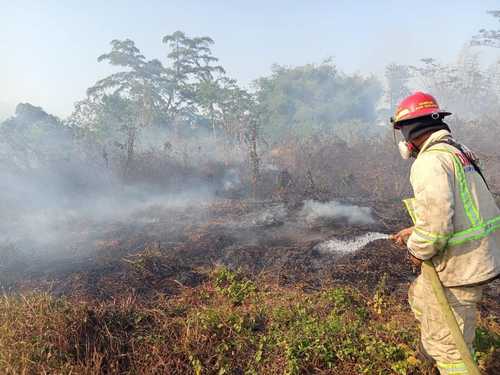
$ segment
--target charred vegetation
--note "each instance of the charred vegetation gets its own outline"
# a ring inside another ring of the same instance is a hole
[[[225,71],[211,51],[214,41],[208,37],[190,37],[179,31],[162,38],[168,52],[166,61],[145,58],[132,40],[113,40],[109,52],[98,57],[118,70],[92,85],[67,119],[60,119],[31,104],[18,104],[15,115],[0,124],[0,170],[3,175],[0,218],[0,373],[156,374],[273,374],[326,373],[345,374],[421,374],[421,364],[415,353],[418,331],[406,302],[407,285],[416,277],[403,250],[382,237],[411,224],[400,199],[412,195],[408,179],[410,165],[400,159],[391,131],[379,124],[413,85],[431,90],[457,115],[450,125],[457,137],[480,154],[492,191],[500,197],[500,152],[496,142],[500,136],[497,76],[479,68],[473,54],[448,67],[428,58],[416,66],[388,65],[384,84],[374,76],[349,75],[340,71],[331,61],[297,67],[274,66],[271,75],[256,80],[254,92],[240,87]],[[492,374],[498,372],[500,294],[498,281],[488,286],[481,311],[476,345],[480,367]],[[376,240],[359,244],[359,237],[369,234]],[[487,117],[480,111],[490,104]]]

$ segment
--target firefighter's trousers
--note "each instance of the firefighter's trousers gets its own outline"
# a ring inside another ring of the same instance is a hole
[[[443,318],[440,307],[433,292],[430,282],[421,274],[411,285],[409,291],[409,303],[421,327],[421,340],[423,348],[429,356],[435,360],[441,374],[467,374],[467,371],[456,346],[446,322]],[[454,312],[460,327],[464,335],[465,342],[473,353],[473,342],[475,335],[477,304],[481,299],[484,286],[444,287],[448,301]]]

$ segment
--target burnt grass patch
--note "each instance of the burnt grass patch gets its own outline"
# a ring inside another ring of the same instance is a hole
[[[421,365],[414,351],[418,337],[417,327],[406,301],[406,290],[415,275],[406,259],[405,251],[384,240],[376,240],[355,253],[327,254],[314,250],[317,244],[332,237],[351,238],[370,230],[389,232],[398,229],[400,220],[388,218],[372,227],[322,223],[315,227],[300,224],[292,209],[285,219],[275,220],[266,215],[264,220],[254,220],[254,213],[265,208],[262,204],[223,201],[202,212],[191,210],[176,216],[160,208],[142,214],[148,218],[142,226],[120,223],[101,229],[93,251],[78,259],[60,260],[32,265],[12,275],[0,306],[0,372],[8,374],[26,373],[127,374],[145,373],[170,374],[332,374],[420,374]],[[477,345],[480,366],[487,373],[495,374],[500,343],[498,286],[498,281],[488,287],[480,311]]]

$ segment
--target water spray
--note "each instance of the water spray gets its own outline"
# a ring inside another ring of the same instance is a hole
[[[315,249],[321,252],[326,253],[350,253],[355,252],[361,249],[370,243],[374,241],[383,239],[385,240],[390,239],[390,235],[388,234],[377,232],[369,232],[365,234],[351,239],[345,240],[332,239],[321,243],[315,246]]]

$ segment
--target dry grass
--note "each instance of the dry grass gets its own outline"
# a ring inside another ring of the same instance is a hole
[[[284,288],[261,281],[252,280],[226,269],[219,269],[211,272],[206,282],[195,288],[184,288],[178,296],[170,297],[160,293],[147,299],[130,296],[103,302],[54,298],[47,294],[35,294],[24,296],[4,296],[0,304],[0,373],[5,374],[87,374],[110,373],[135,374],[278,374],[319,373],[354,374],[417,374],[418,363],[413,352],[417,335],[416,327],[406,306],[384,290],[382,285],[375,294],[368,294],[349,287],[325,288],[313,293],[305,293],[298,287]],[[499,346],[498,328],[490,323],[481,328],[480,357],[483,368],[491,360],[493,348]]]

